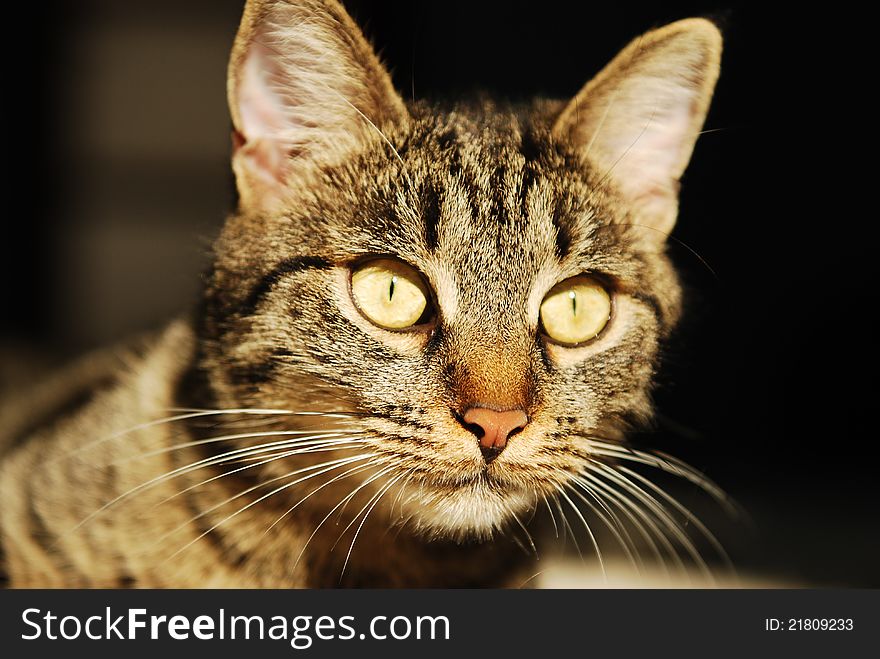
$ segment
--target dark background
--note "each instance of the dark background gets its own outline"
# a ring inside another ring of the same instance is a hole
[[[716,19],[727,37],[721,78],[704,134],[683,182],[680,219],[669,247],[690,289],[687,320],[669,350],[657,398],[661,415],[658,428],[637,438],[640,443],[681,455],[719,483],[752,514],[754,529],[706,512],[742,571],[792,584],[880,586],[876,437],[869,429],[876,391],[875,331],[871,185],[862,175],[874,119],[862,113],[862,84],[852,73],[861,60],[860,17],[841,7],[822,14],[721,2],[613,3],[538,2],[351,2],[346,4],[394,70],[395,82],[404,95],[444,97],[484,88],[508,97],[570,96],[634,36],[651,27],[694,14]],[[60,360],[138,330],[156,326],[194,300],[208,247],[232,201],[224,68],[242,6],[238,0],[125,2],[84,0],[17,4],[6,17],[3,87],[4,191],[1,375],[10,382],[18,364]]]

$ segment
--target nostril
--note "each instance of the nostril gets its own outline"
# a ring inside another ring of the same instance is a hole
[[[467,430],[476,436],[477,439],[482,439],[486,431],[482,426],[476,423],[466,421],[461,414],[454,410],[452,412],[453,417]]]
[[[468,423],[461,419],[460,421],[463,426],[477,437],[477,439],[481,439],[485,435],[485,431],[483,427],[478,424],[474,423]]]

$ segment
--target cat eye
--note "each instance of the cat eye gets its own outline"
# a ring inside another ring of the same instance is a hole
[[[383,328],[400,330],[423,324],[431,319],[430,294],[420,274],[413,268],[399,261],[388,259],[380,259],[367,262],[354,270],[351,279],[351,292],[357,306],[366,319]]]
[[[544,299],[540,308],[540,317],[543,330],[547,337],[557,343],[569,346],[577,345],[596,338],[609,322],[612,309],[611,297],[605,287],[595,279],[587,276],[578,276],[566,280],[553,287]]]

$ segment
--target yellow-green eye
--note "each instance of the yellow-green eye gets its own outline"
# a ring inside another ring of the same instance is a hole
[[[573,345],[585,342],[596,337],[608,323],[611,313],[611,298],[605,288],[596,280],[586,276],[577,276],[559,283],[547,294],[540,307],[540,316],[544,331],[549,338],[561,344]]]
[[[388,259],[371,261],[361,266],[353,272],[351,280],[352,294],[359,309],[368,319],[378,326],[389,329],[404,329],[420,323],[427,312],[429,294],[421,277],[415,269],[401,262]]]

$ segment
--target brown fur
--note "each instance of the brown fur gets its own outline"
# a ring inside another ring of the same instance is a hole
[[[512,107],[487,100],[445,108],[402,102],[368,44],[342,8],[332,1],[248,2],[230,63],[230,106],[235,127],[233,163],[242,200],[217,241],[202,304],[191,320],[174,321],[143,353],[127,353],[114,381],[96,390],[87,404],[7,451],[0,467],[0,536],[13,586],[301,587],[306,586],[491,586],[517,583],[529,574],[528,560],[513,541],[535,509],[574,488],[573,477],[600,460],[596,441],[620,445],[628,426],[651,416],[650,393],[660,342],[680,316],[680,287],[663,245],[675,215],[675,189],[702,124],[718,71],[720,37],[705,20],[681,21],[637,40],[568,105],[550,100]],[[356,310],[348,291],[349,270],[370,255],[392,255],[418,269],[432,288],[438,318],[431,331],[393,332],[375,326]],[[614,296],[614,315],[605,333],[583,347],[565,348],[542,338],[537,311],[542,297],[558,282],[586,272],[601,279]],[[530,422],[489,466],[456,414],[474,404],[527,410]],[[666,107],[673,128],[655,138],[670,149],[667,177],[639,182],[640,146],[649,142]],[[281,444],[258,453],[266,463],[222,461],[308,431],[350,442],[280,457]],[[314,477],[297,483],[291,472],[345,457]],[[650,134],[621,152],[607,132]],[[216,414],[162,422],[178,408],[214,410]],[[314,414],[226,414],[240,408]],[[640,84],[650,89],[653,110],[641,107]],[[198,467],[162,481],[162,476],[189,465]]]

